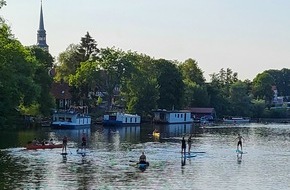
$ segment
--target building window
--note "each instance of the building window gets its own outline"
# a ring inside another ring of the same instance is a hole
[[[59,102],[59,107],[62,108],[64,107],[64,102],[62,98]]]

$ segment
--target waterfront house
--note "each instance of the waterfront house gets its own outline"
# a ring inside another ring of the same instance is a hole
[[[70,92],[70,86],[66,83],[62,81],[63,82],[54,82],[52,83],[51,92],[52,96],[55,98],[56,104],[56,109],[67,109],[71,106],[71,102],[72,96]]]

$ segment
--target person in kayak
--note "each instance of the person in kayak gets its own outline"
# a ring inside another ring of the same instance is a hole
[[[139,164],[147,164],[146,159],[146,155],[144,153],[143,151],[139,159]]]
[[[34,145],[38,145],[39,143],[37,140],[37,138],[34,138],[32,141],[33,146]]]
[[[54,145],[53,139],[51,138],[49,142],[49,145]]]

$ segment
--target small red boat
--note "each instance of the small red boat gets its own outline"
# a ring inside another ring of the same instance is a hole
[[[40,145],[42,144],[38,145],[28,144],[26,147],[26,149],[30,150],[43,149],[49,149],[58,148],[62,148],[63,145],[61,144],[50,144]]]

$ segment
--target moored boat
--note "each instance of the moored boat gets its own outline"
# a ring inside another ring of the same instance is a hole
[[[53,115],[51,126],[54,129],[74,129],[85,128],[90,127],[91,123],[91,118],[88,114],[88,108],[85,106],[80,106],[76,107],[72,107],[68,110],[62,110],[56,111]]]
[[[140,124],[141,122],[141,117],[139,115],[135,114],[130,114],[118,112],[111,112],[109,113],[104,115],[102,124],[106,126],[123,125],[133,125]]]
[[[63,145],[61,144],[44,144],[46,145],[39,144],[35,145],[37,144],[31,144],[33,143],[29,144],[26,146],[26,149],[30,150],[43,149],[49,149],[58,148],[62,148]]]
[[[154,115],[153,122],[156,123],[176,124],[179,123],[192,123],[193,121],[192,116],[191,118],[191,113],[190,111],[182,110],[172,110],[168,111],[164,109],[158,109],[153,111]]]

